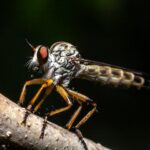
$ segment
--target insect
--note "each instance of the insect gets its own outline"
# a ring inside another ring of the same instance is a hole
[[[97,110],[97,104],[90,98],[85,95],[69,89],[69,84],[72,79],[76,78],[80,78],[89,80],[99,82],[106,85],[112,85],[116,87],[119,86],[133,87],[137,87],[138,89],[147,87],[149,89],[150,85],[149,81],[144,78],[144,74],[129,70],[129,69],[119,67],[100,62],[97,62],[89,60],[83,59],[75,46],[67,42],[60,41],[55,43],[50,47],[42,45],[38,45],[37,47],[33,47],[28,41],[28,43],[31,47],[33,51],[33,56],[27,63],[28,68],[35,72],[42,71],[42,77],[25,82],[18,103],[22,104],[25,98],[27,86],[36,85],[36,84],[41,85],[40,89],[37,92],[33,98],[32,98],[27,107],[28,112],[29,111],[33,110],[33,114],[38,110],[48,95],[54,90],[60,94],[65,102],[66,102],[66,106],[52,111],[47,114],[48,117],[55,115],[68,110],[72,107],[73,103],[72,104],[71,98],[75,99],[79,104],[79,106],[70,119],[66,125],[66,129],[71,129],[76,119],[80,113],[82,109],[84,103],[87,103],[93,107],[75,126],[76,132]],[[46,90],[42,98],[37,105],[33,109],[33,106],[43,90]]]

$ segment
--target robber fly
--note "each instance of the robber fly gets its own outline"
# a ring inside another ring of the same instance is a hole
[[[55,43],[50,47],[42,45],[38,45],[37,47],[33,47],[28,41],[28,43],[31,47],[33,51],[33,56],[27,63],[28,68],[35,72],[36,71],[41,71],[42,73],[41,78],[34,79],[26,82],[23,87],[19,100],[19,104],[22,104],[25,98],[27,86],[35,85],[37,84],[42,85],[38,91],[28,104],[27,109],[29,111],[33,110],[33,114],[38,110],[48,95],[54,90],[60,94],[67,105],[64,107],[49,112],[47,116],[52,116],[57,114],[68,110],[72,107],[73,103],[72,104],[71,97],[79,103],[79,107],[74,113],[66,125],[66,129],[71,129],[75,121],[82,109],[83,103],[87,103],[91,105],[92,109],[74,126],[77,131],[93,114],[97,109],[97,104],[90,98],[85,95],[69,89],[69,84],[72,79],[76,78],[80,78],[89,80],[99,82],[106,85],[121,86],[132,87],[136,87],[139,89],[145,87],[150,87],[149,82],[144,78],[142,73],[140,73],[116,66],[110,65],[105,63],[88,60],[82,58],[79,52],[75,46],[67,42],[60,41]],[[46,90],[42,98],[37,105],[33,109],[33,105],[40,95],[43,90]],[[25,119],[27,116],[25,114]]]

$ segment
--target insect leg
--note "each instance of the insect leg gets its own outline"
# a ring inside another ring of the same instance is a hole
[[[82,104],[81,103],[88,103],[92,105],[93,107],[93,109],[86,114],[85,117],[82,118],[80,122],[76,125],[74,129],[76,134],[80,140],[83,145],[85,150],[88,150],[87,146],[83,138],[81,131],[80,132],[79,127],[85,123],[92,115],[96,110],[96,103],[93,102],[93,100],[86,96],[77,92],[73,91],[69,89],[67,89],[68,94],[79,101],[80,101],[80,106],[79,107],[75,112],[69,121],[66,125],[66,126],[69,130],[72,126],[75,120],[79,114],[82,108]]]
[[[92,116],[95,111],[96,113],[97,108],[96,110],[97,104],[96,103],[92,103],[93,108],[92,109],[92,110],[87,113],[75,127],[77,129],[79,129],[81,125],[82,125]]]
[[[26,124],[26,121],[32,107],[35,102],[44,88],[46,88],[52,85],[53,81],[54,80],[48,79],[50,80],[45,81],[42,85],[41,87],[32,99],[29,103],[29,105],[27,107],[26,112],[24,116],[24,118],[22,122],[22,124]]]
[[[49,79],[50,80],[45,81],[45,83],[43,83],[41,87],[35,95],[31,100],[29,103],[28,107],[27,105],[27,110],[31,110],[32,107],[35,102],[41,93],[43,89],[49,87],[53,84],[53,80]]]
[[[40,138],[43,138],[44,137],[44,133],[47,123],[46,125],[48,116],[52,116],[56,114],[60,113],[67,110],[71,108],[72,104],[71,102],[68,94],[64,88],[60,86],[56,85],[56,90],[63,98],[67,104],[67,106],[62,108],[57,109],[53,111],[52,111],[46,115],[43,123],[43,129],[42,127]],[[49,89],[47,89],[47,94],[49,94]],[[37,105],[35,108],[35,110],[37,106],[38,107]],[[44,100],[43,98],[42,101]]]
[[[56,84],[52,83],[51,85],[47,87],[45,92],[42,98],[38,104],[36,105],[33,111],[34,114],[40,107],[46,98],[52,91]],[[46,115],[43,122],[43,128],[42,126],[40,138],[43,139],[45,130],[47,125],[47,119],[48,115]]]
[[[96,103],[92,102],[94,101],[88,97],[84,95],[69,89],[67,89],[68,94],[72,97],[76,99],[82,103],[85,103],[83,102],[91,104],[93,107],[93,109],[86,114],[86,116],[74,127],[78,128],[88,120],[96,110],[96,105],[97,107]],[[73,123],[75,120],[75,115],[77,118],[76,113],[77,112],[75,112],[70,120],[67,124],[66,126],[69,130],[71,128]]]
[[[50,112],[49,114],[48,112],[48,116],[52,116],[56,114],[60,113],[69,109],[72,107],[72,103],[68,94],[65,89],[61,86],[56,85],[56,90],[63,98],[67,104],[68,105],[62,108],[60,108]]]
[[[53,83],[51,86],[47,87],[47,88],[42,99],[40,101],[35,107],[33,111],[34,114],[39,108],[42,104],[46,98],[52,91],[55,85]]]
[[[67,104],[67,106],[62,108],[57,109],[53,111],[52,111],[46,115],[44,120],[43,125],[41,132],[40,138],[43,138],[44,137],[44,133],[47,123],[46,125],[48,116],[52,116],[56,114],[60,113],[67,110],[71,108],[72,104],[70,100],[69,96],[65,89],[61,86],[56,85],[56,90],[63,98]]]
[[[42,79],[32,79],[34,80],[26,81],[25,83],[22,89],[22,90],[18,103],[20,106],[22,104],[25,98],[27,87],[28,86],[38,84],[43,84],[45,81]]]
[[[80,103],[80,106],[78,108],[71,117],[67,124],[66,123],[66,128],[69,130],[72,126],[78,116],[82,109],[82,105]]]

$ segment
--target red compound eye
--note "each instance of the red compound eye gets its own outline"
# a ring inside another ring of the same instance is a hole
[[[47,58],[48,54],[48,52],[47,47],[44,47],[44,46],[40,48],[40,54],[42,59],[43,59]]]
[[[41,63],[45,63],[47,61],[48,55],[48,48],[44,46],[41,46],[38,52],[38,56],[39,60]]]

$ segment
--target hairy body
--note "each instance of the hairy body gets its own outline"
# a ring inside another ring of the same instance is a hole
[[[69,87],[68,86],[70,82],[73,78],[81,78],[93,81],[99,82],[103,84],[110,84],[115,86],[119,86],[120,85],[130,87],[130,86],[134,86],[138,88],[145,86],[145,81],[144,76],[143,78],[141,74],[116,66],[112,66],[108,64],[96,63],[90,61],[85,59],[86,60],[82,59],[80,54],[76,47],[69,43],[65,42],[55,42],[50,48],[42,46],[42,45],[36,47],[34,55],[29,64],[29,68],[32,68],[34,71],[34,67],[37,67],[42,70],[43,74],[42,78],[48,80],[46,79],[51,79],[65,87]],[[47,55],[48,55],[47,59],[45,63],[41,63],[39,54],[44,48],[48,50]]]

